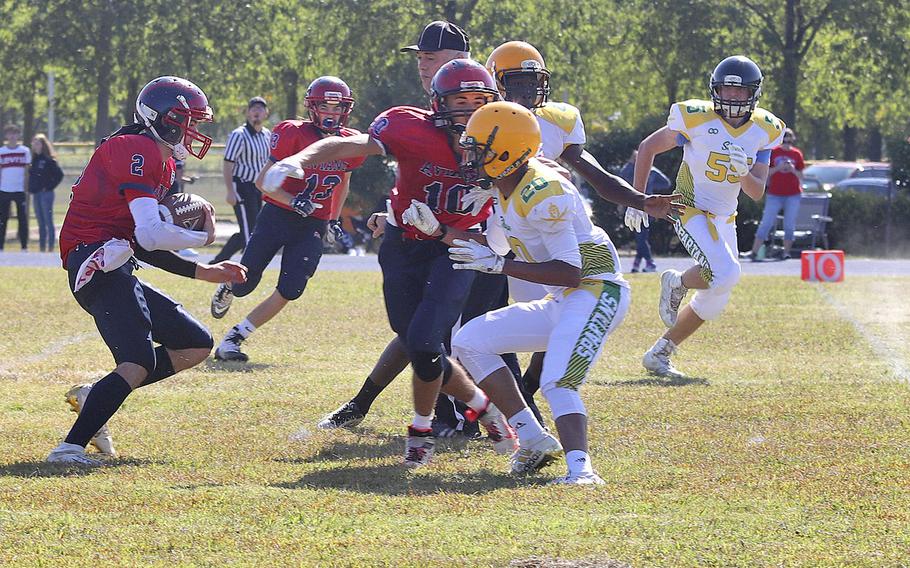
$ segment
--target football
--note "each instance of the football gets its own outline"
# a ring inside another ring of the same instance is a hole
[[[201,196],[189,193],[176,193],[165,197],[159,204],[159,213],[163,221],[191,230],[200,231],[204,229],[207,216],[214,216],[214,207]]]

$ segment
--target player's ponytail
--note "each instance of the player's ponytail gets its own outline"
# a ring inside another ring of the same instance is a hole
[[[145,125],[138,123],[131,123],[133,124],[124,125],[114,132],[100,141],[98,147],[108,140],[115,137],[125,135],[135,135],[140,134],[148,129]]]

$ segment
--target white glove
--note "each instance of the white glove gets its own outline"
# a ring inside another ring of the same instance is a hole
[[[425,203],[412,199],[411,204],[402,215],[402,221],[413,226],[420,232],[430,236],[436,233],[439,228],[440,224],[438,220],[428,205]]]
[[[282,160],[273,165],[266,173],[262,183],[264,191],[268,193],[274,193],[279,190],[287,177],[292,177],[300,179],[304,178],[304,171],[296,164]]]
[[[471,207],[471,216],[478,216],[486,203],[495,196],[498,191],[495,186],[486,189],[477,187],[467,192],[462,198],[462,207]]]
[[[624,223],[627,228],[634,232],[641,232],[642,226],[649,227],[649,216],[641,210],[631,207],[627,207],[625,212]]]
[[[458,270],[467,269],[490,273],[501,273],[505,262],[505,258],[497,254],[488,247],[472,240],[465,240],[455,239],[449,250],[449,258],[454,261],[452,268]]]
[[[731,144],[728,149],[730,158],[730,168],[734,175],[741,177],[746,175],[749,173],[748,160],[743,148],[739,146]]]

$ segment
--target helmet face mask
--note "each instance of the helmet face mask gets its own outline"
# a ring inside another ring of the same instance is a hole
[[[136,103],[136,119],[150,131],[155,138],[172,149],[179,160],[189,155],[202,159],[212,144],[212,138],[203,134],[195,128],[199,122],[213,122],[213,112],[204,93],[195,84],[182,78],[168,76],[157,78],[148,83],[139,93]],[[200,142],[201,148],[195,149],[193,142]]]
[[[506,100],[521,104],[527,108],[536,108],[546,105],[550,91],[549,81],[550,73],[540,52],[531,44],[520,41],[510,41],[499,46],[490,54],[485,66],[493,76],[501,93]]]
[[[313,81],[308,88],[305,100],[305,104],[311,121],[321,130],[329,134],[337,134],[343,126],[345,126],[354,106],[354,100],[352,92],[346,83],[337,77],[329,76],[322,76]]]
[[[515,103],[509,102],[495,102],[481,108],[471,117],[461,138],[459,144],[464,153],[463,173],[468,181],[502,179],[519,171],[538,150],[541,140],[540,128],[536,118],[529,110]]]
[[[438,127],[447,127],[459,134],[464,130],[464,125],[477,108],[499,99],[499,93],[493,79],[483,66],[471,60],[463,59],[455,59],[443,65],[434,76],[431,86],[432,105],[434,125]],[[478,106],[476,96],[483,97],[483,103]]]
[[[709,87],[715,112],[726,118],[738,119],[750,116],[754,110],[761,94],[762,74],[758,66],[751,60],[743,56],[732,56],[721,61],[714,70],[710,78]],[[745,89],[745,97],[731,97],[728,89],[722,87],[737,87]]]

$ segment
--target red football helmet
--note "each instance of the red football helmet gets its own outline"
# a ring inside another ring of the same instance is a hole
[[[469,117],[475,109],[446,109],[445,98],[451,95],[463,93],[482,93],[489,96],[488,102],[499,100],[500,95],[495,82],[493,78],[483,65],[470,59],[455,59],[441,66],[432,79],[431,88],[432,108],[435,127],[453,127],[463,131],[463,125],[456,125],[452,118],[459,117]]]
[[[201,160],[212,144],[212,139],[197,131],[195,127],[198,122],[213,122],[213,112],[203,91],[190,81],[178,77],[164,76],[150,81],[140,92],[136,101],[136,120],[143,125],[158,139],[174,149],[175,156],[181,159],[188,153]],[[203,145],[198,151],[193,148],[193,141],[198,141]]]
[[[338,77],[330,76],[323,76],[314,80],[308,87],[305,98],[305,105],[308,111],[310,119],[320,130],[332,134],[337,134],[341,128],[345,125],[354,105],[354,100],[352,92],[348,85]],[[318,109],[321,103],[335,104],[335,109],[330,111]]]

